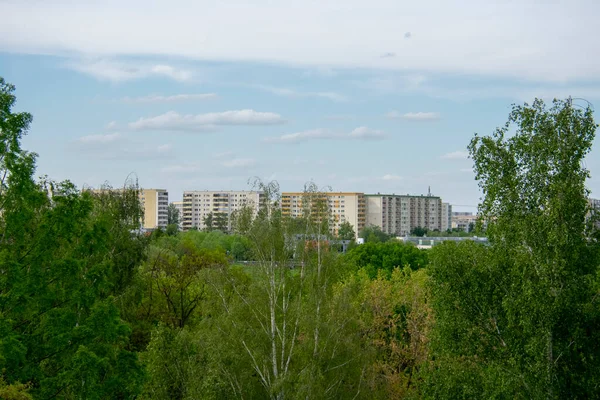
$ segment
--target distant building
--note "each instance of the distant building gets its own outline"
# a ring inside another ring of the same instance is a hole
[[[168,192],[164,189],[141,189],[140,196],[141,202],[144,209],[144,220],[143,227],[146,229],[166,228],[168,224]]]
[[[144,213],[142,225],[142,228],[146,230],[153,230],[159,228],[163,229],[167,227],[168,221],[168,191],[164,189],[140,189],[139,197]],[[123,189],[94,189],[90,192],[97,193],[101,193],[108,190],[112,192],[123,192]]]
[[[201,230],[206,228],[205,219],[212,213],[213,222],[220,218],[224,218],[227,229],[230,230],[232,225],[231,217],[234,212],[240,210],[246,206],[250,206],[256,215],[260,206],[265,198],[263,192],[257,191],[184,191],[183,196],[182,214],[180,214],[181,225],[183,230],[188,230],[194,228]]]
[[[354,230],[356,235],[364,229],[366,221],[366,199],[364,193],[352,192],[331,192],[319,193],[312,196],[303,192],[283,192],[281,203],[282,214],[291,217],[299,217],[303,215],[305,201],[310,197],[312,202],[316,203],[320,201],[327,205],[327,213],[329,213],[331,233],[337,236],[340,227],[342,223],[347,222],[351,224]],[[321,217],[316,214],[316,218]]]
[[[452,228],[452,207],[453,206],[448,203],[442,203],[442,211],[441,230],[442,232],[446,232]]]
[[[441,198],[430,194],[426,196],[422,195],[418,196],[411,195],[379,194],[367,194],[367,224],[380,227],[383,232],[397,236],[406,236],[416,227],[425,228],[429,230],[436,230],[441,231],[443,224],[443,210]]]
[[[452,218],[451,229],[457,229],[468,232],[471,224],[475,225],[477,221],[478,217],[471,212],[452,212]]]

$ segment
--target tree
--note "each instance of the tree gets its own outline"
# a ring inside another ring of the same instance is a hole
[[[229,231],[228,222],[228,214],[223,212],[219,212],[214,214],[214,228],[222,232],[226,233]]]
[[[172,203],[170,203],[168,207],[168,215],[167,219],[168,221],[168,225],[174,224],[178,226],[180,222],[180,218],[179,211],[176,206]]]
[[[209,232],[211,232],[214,228],[215,217],[214,216],[212,212],[210,212],[204,217],[203,221],[205,226],[204,231]]]
[[[585,217],[588,210],[585,180],[590,176],[582,161],[591,148],[596,128],[591,107],[581,109],[570,100],[556,101],[548,109],[540,99],[530,105],[514,106],[507,123],[489,136],[475,136],[469,147],[475,166],[475,172],[484,196],[478,212],[488,223],[486,232],[491,244],[489,248],[468,242],[435,246],[432,252],[430,269],[436,327],[434,333],[437,365],[424,388],[425,395],[433,397],[524,398],[584,398],[596,396],[600,379],[600,319],[597,289],[593,286],[598,272],[600,253],[598,241],[591,239],[586,230]]]
[[[426,235],[428,233],[428,229],[426,228],[420,227],[416,227],[411,230],[411,234],[418,237],[422,237]]]
[[[120,280],[130,280],[130,263],[137,263],[137,244],[144,244],[135,232],[139,226],[140,208],[137,188],[125,191],[124,196],[104,203],[87,192],[79,192],[71,182],[55,182],[45,178],[38,182],[34,181],[35,155],[21,149],[20,142],[32,119],[28,113],[12,113],[14,87],[0,78],[0,343],[0,392],[18,398],[27,398],[23,384],[27,385],[33,398],[131,398],[139,392],[144,376],[135,354],[127,350],[130,330],[120,319],[114,296],[121,294]]]
[[[361,375],[358,331],[348,331],[352,325],[341,311],[347,305],[347,301],[337,303],[332,300],[332,285],[344,271],[338,263],[337,253],[329,251],[327,237],[329,216],[321,200],[325,197],[312,183],[306,186],[302,204],[306,206],[301,217],[296,219],[286,217],[276,205],[280,197],[277,183],[259,184],[266,197],[266,206],[260,209],[247,231],[255,264],[249,267],[248,274],[241,274],[239,269],[222,270],[222,276],[209,282],[221,307],[220,312],[214,312],[222,318],[214,322],[220,331],[231,333],[219,336],[215,358],[219,359],[220,368],[231,389],[229,397],[243,397],[280,399],[289,398],[343,398],[356,396],[364,385]]]
[[[386,242],[391,239],[391,236],[382,231],[380,227],[376,226],[366,226],[361,232],[358,236],[364,239],[365,243],[369,243]]]
[[[403,268],[407,267],[414,270],[422,268],[427,265],[427,253],[413,245],[396,241],[382,242],[369,242],[353,248],[347,252],[344,258],[353,264],[359,269],[363,269],[373,279],[383,273],[383,276],[389,277],[395,268]]]
[[[342,240],[354,240],[356,235],[353,226],[349,222],[345,221],[340,226],[338,232],[338,237]]]

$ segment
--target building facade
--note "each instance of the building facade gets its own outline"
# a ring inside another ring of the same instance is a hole
[[[452,227],[452,205],[448,203],[442,203],[442,211],[441,232],[445,232],[451,229]]]
[[[354,192],[326,192],[313,195],[302,192],[282,192],[281,206],[283,215],[293,217],[301,217],[303,214],[305,201],[311,201],[315,202],[322,201],[326,208],[330,224],[330,230],[333,235],[337,236],[342,223],[347,222],[351,224],[354,230],[356,235],[366,227],[366,198],[364,193]],[[307,200],[310,196],[311,200]]]
[[[180,215],[181,226],[183,230],[188,230],[194,228],[201,230],[207,228],[205,221],[212,221],[213,227],[220,227],[231,231],[232,221],[232,213],[241,209],[247,206],[251,207],[256,215],[260,206],[265,199],[263,192],[257,191],[184,191],[183,196],[182,212]]]
[[[375,194],[366,194],[367,202],[367,224],[380,227],[382,231],[387,234],[399,236],[407,236],[414,228],[418,227],[441,231],[442,229],[442,202],[440,197],[434,196],[423,196]]]
[[[462,231],[469,232],[471,228],[473,228],[477,222],[478,216],[470,212],[452,212],[452,229],[458,229]]]
[[[160,228],[163,229],[167,227],[168,223],[168,192],[164,189],[140,189],[140,198],[144,212],[143,228],[149,230]]]

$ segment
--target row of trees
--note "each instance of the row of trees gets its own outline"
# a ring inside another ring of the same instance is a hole
[[[22,150],[19,143],[32,118],[29,114],[12,112],[14,88],[0,79],[0,332],[0,399],[63,399],[336,398],[596,398],[600,388],[599,234],[587,217],[584,158],[590,150],[596,128],[590,108],[580,109],[570,101],[557,101],[549,109],[541,102],[514,108],[507,124],[490,136],[476,136],[469,147],[484,198],[479,211],[487,221],[488,247],[471,242],[445,243],[427,251],[383,237],[377,230],[367,232],[368,242],[341,255],[327,246],[328,219],[318,187],[306,186],[303,217],[290,219],[274,206],[281,196],[276,183],[257,183],[269,200],[256,216],[248,209],[237,214],[233,233],[189,231],[147,236],[136,233],[141,211],[136,184],[119,193],[108,191],[95,195],[77,190],[71,183],[34,179],[35,155]],[[348,228],[339,235],[355,235]]]

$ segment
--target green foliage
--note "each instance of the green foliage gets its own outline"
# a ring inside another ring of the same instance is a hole
[[[0,375],[0,398],[4,400],[32,400],[32,397],[29,392],[29,386],[18,382],[12,383],[14,384],[7,385],[3,378]]]
[[[387,234],[382,231],[380,227],[376,226],[367,226],[359,233],[359,237],[363,238],[366,243],[373,243],[386,242],[393,238],[392,236]]]
[[[336,294],[342,301],[347,302],[350,311],[344,311],[342,315],[354,317],[356,326],[353,330],[358,331],[365,372],[364,378],[367,383],[369,395],[373,398],[404,398],[415,393],[421,368],[429,357],[428,335],[434,320],[428,303],[429,295],[427,285],[426,270],[413,271],[408,267],[394,269],[390,277],[381,274],[373,280],[363,268],[358,273],[348,277],[342,284],[336,285]]]
[[[578,109],[570,101],[555,101],[549,109],[537,99],[533,105],[515,106],[506,125],[488,137],[475,136],[470,146],[476,174],[485,197],[480,207],[481,216],[488,220],[487,234],[492,244],[488,249],[468,242],[438,246],[432,249],[430,270],[437,328],[433,337],[438,363],[432,370],[423,393],[429,397],[484,398],[587,398],[598,393],[600,350],[599,342],[600,320],[596,289],[592,286],[598,270],[600,251],[597,241],[588,239],[585,221],[587,210],[585,180],[589,175],[582,161],[590,149],[596,128],[591,109]],[[517,133],[508,135],[514,125]]]
[[[416,227],[412,229],[410,233],[415,236],[419,237],[423,237],[424,236],[428,233],[428,229],[426,228],[420,227]]]
[[[178,399],[182,400],[213,399],[226,398],[228,393],[226,384],[219,373],[211,366],[210,353],[207,349],[208,344],[203,331],[191,331],[187,329],[173,329],[160,325],[152,331],[152,338],[147,349],[141,356],[150,377],[144,389],[141,399],[165,400]]]
[[[349,222],[345,221],[340,226],[338,231],[338,235],[339,239],[344,240],[354,240],[356,235],[353,226]]]
[[[168,207],[168,212],[167,221],[168,225],[179,225],[180,221],[180,218],[179,211],[176,206],[172,203],[170,203]]]
[[[363,268],[373,280],[381,273],[389,277],[394,269],[398,267],[402,268],[408,267],[414,270],[425,267],[427,264],[428,260],[426,251],[421,250],[410,244],[397,241],[391,241],[383,243],[372,242],[359,245],[351,249],[346,253],[345,258],[358,268]]]
[[[126,350],[130,329],[120,320],[114,297],[131,278],[132,267],[139,262],[143,241],[132,231],[139,226],[140,208],[135,189],[118,199],[99,201],[89,193],[81,193],[69,182],[57,183],[46,179],[40,182],[34,182],[35,155],[21,150],[20,141],[32,118],[27,113],[13,114],[11,108],[15,100],[12,87],[0,79],[0,157],[3,180],[0,184],[1,216],[0,221],[0,369],[3,373],[3,390],[9,390],[10,396],[16,396],[15,391],[23,392],[19,382],[31,384],[30,392],[34,398],[84,398],[97,399],[131,397],[139,392],[143,379],[143,373],[134,354]]]

